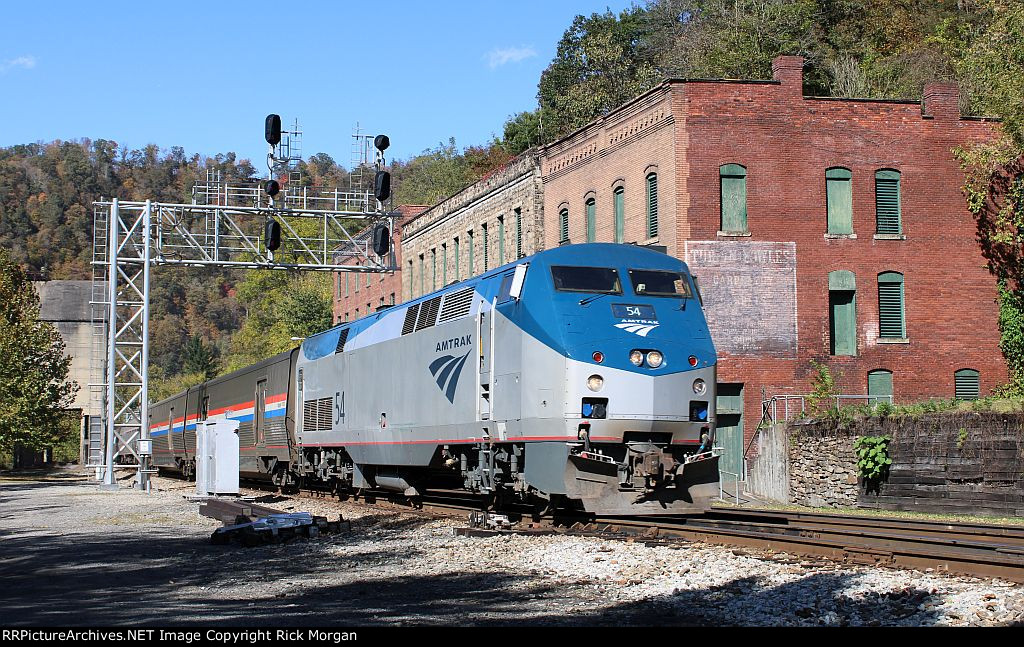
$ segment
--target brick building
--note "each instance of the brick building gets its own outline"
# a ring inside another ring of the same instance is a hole
[[[986,119],[960,116],[956,86],[929,84],[921,101],[847,99],[803,96],[803,58],[782,56],[773,61],[773,80],[668,80],[559,141],[523,155],[507,167],[409,221],[403,240],[403,291],[406,300],[485,269],[484,249],[495,255],[499,227],[505,234],[502,259],[487,259],[487,268],[512,260],[510,221],[518,208],[522,219],[522,255],[561,244],[594,241],[655,245],[688,262],[699,280],[713,337],[719,353],[719,439],[736,458],[761,417],[762,396],[809,393],[815,360],[829,366],[843,395],[893,397],[896,403],[986,393],[1007,378],[998,343],[996,289],[976,242],[974,221],[959,190],[964,179],[951,150],[993,136],[992,124]],[[739,471],[739,462],[727,462],[723,468]]]
[[[402,273],[406,300],[423,295],[452,282],[464,279],[543,249],[543,203],[539,154],[533,150],[524,153],[493,173],[440,203],[424,211],[410,221],[404,232]]]
[[[393,273],[374,273],[360,274],[348,272],[334,274],[334,294],[333,319],[335,324],[356,319],[373,312],[383,306],[394,305],[402,301],[402,275],[400,271]],[[392,233],[397,266],[402,267],[402,240],[408,223],[428,207],[424,206],[403,205],[398,207],[401,216],[396,220],[395,229]],[[363,232],[362,236],[368,236],[370,232]]]
[[[545,246],[594,240],[659,245],[688,262],[700,283],[712,333],[719,355],[721,437],[736,447],[752,433],[761,414],[762,395],[805,394],[811,390],[812,358],[831,367],[842,394],[893,396],[896,402],[984,393],[1007,379],[998,344],[996,289],[975,240],[975,223],[959,190],[964,179],[951,150],[992,136],[992,125],[985,119],[960,117],[956,86],[929,84],[923,102],[805,97],[802,92],[802,57],[778,57],[770,81],[668,81],[543,150]]]

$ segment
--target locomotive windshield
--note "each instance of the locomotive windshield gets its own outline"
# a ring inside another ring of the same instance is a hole
[[[678,272],[646,270],[636,270],[630,269],[629,274],[635,294],[641,296],[686,298],[692,297],[689,283],[684,275]]]
[[[583,267],[569,266],[552,266],[551,270],[555,288],[559,291],[596,293],[622,295],[622,289],[618,271],[612,268]]]

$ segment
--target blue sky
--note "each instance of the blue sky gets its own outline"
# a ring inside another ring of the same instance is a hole
[[[460,147],[488,142],[511,114],[536,107],[536,81],[555,53],[557,42],[575,15],[627,8],[632,0],[517,0],[513,2],[240,2],[37,2],[4,3],[4,37],[0,41],[0,146],[57,139],[106,138],[136,149],[152,142],[164,149],[180,144],[189,154],[234,151],[264,169],[263,119],[270,111],[280,114],[287,126],[297,117],[303,129],[303,157],[325,151],[347,168],[351,154],[351,134],[358,121],[365,133],[387,133],[393,142],[387,158],[407,158],[454,136]]]

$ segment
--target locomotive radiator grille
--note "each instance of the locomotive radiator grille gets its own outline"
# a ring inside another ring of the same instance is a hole
[[[451,320],[462,317],[469,314],[472,303],[472,299],[475,289],[471,287],[445,296],[438,323],[442,323]]]
[[[431,327],[435,325],[440,304],[443,297],[437,296],[421,304],[419,311],[419,315],[417,319],[415,330],[418,331]]]
[[[406,335],[411,333],[414,331],[419,309],[420,304],[415,304],[407,309],[401,335]]]
[[[332,398],[322,398],[314,400],[306,400],[303,405],[303,427],[304,431],[328,431],[332,429]]]

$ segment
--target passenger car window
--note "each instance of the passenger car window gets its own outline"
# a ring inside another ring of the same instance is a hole
[[[555,289],[560,291],[598,293],[611,294],[622,294],[622,289],[618,271],[612,268],[578,267],[574,266],[552,266],[551,270]]]
[[[635,294],[641,296],[687,298],[693,297],[687,277],[679,272],[647,270],[636,270],[630,269],[629,275]]]

